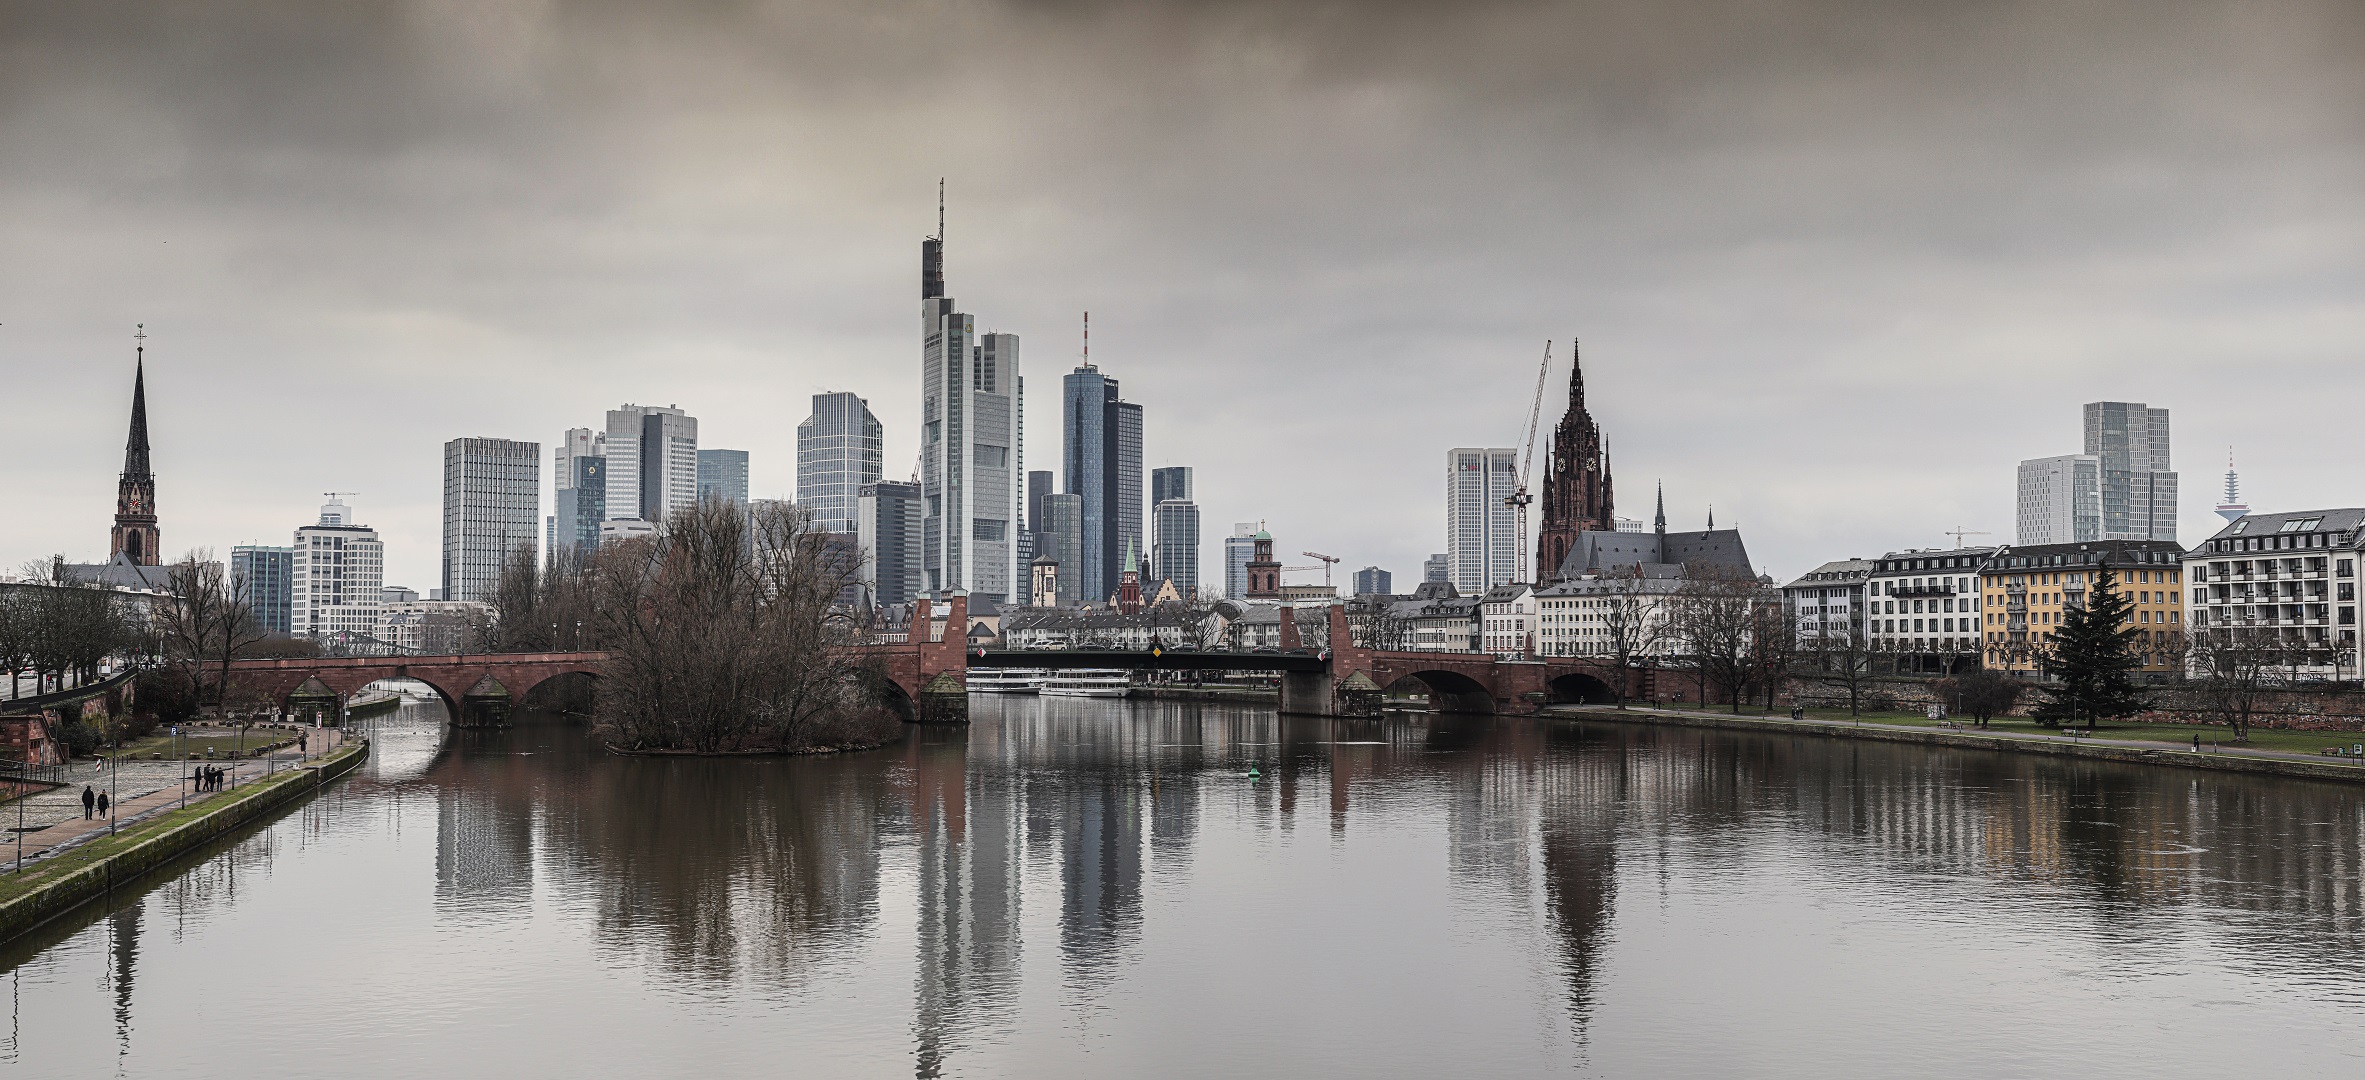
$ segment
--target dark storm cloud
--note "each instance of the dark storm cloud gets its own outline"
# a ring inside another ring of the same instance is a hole
[[[2258,503],[2355,504],[2360,493],[2314,440],[2355,396],[2365,154],[2365,9],[2352,4],[574,4],[9,5],[0,28],[0,378],[34,413],[0,440],[11,488],[29,505],[0,557],[91,552],[102,540],[120,434],[128,324],[148,321],[168,546],[282,538],[327,488],[348,489],[389,539],[390,580],[428,582],[436,556],[438,443],[462,433],[549,440],[624,400],[678,402],[701,417],[707,443],[751,449],[758,491],[787,494],[804,394],[859,390],[887,424],[895,476],[914,440],[913,244],[933,224],[934,179],[950,177],[952,292],[986,324],[1025,335],[1034,468],[1056,462],[1056,377],[1072,363],[1079,309],[1095,311],[1096,357],[1148,411],[1150,461],[1200,466],[1207,531],[1262,517],[1290,544],[1410,572],[1442,542],[1438,460],[1446,448],[1516,439],[1542,339],[1579,335],[1631,515],[1662,476],[1684,524],[1713,501],[1778,572],[1937,538],[1956,523],[2009,534],[2014,462],[2076,449],[2078,401],[2128,397],[2175,409],[2190,541],[2203,529],[2217,448],[2241,442]],[[2302,399],[2225,392],[2233,370],[2322,389]]]

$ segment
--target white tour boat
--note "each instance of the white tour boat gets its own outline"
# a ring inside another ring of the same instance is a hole
[[[972,693],[1033,694],[1039,691],[1048,673],[1040,669],[1000,668],[971,668],[966,675],[966,689]]]
[[[1130,673],[1120,669],[1078,669],[1074,670],[1046,672],[1039,692],[1045,696],[1119,698],[1127,697],[1132,689]]]

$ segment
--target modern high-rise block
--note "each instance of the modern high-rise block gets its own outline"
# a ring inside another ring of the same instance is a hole
[[[701,501],[720,501],[736,504],[744,510],[749,502],[748,452],[743,450],[715,449],[699,449],[697,453],[697,498]]]
[[[1107,599],[1085,597],[1075,577],[1083,544],[1083,499],[1071,493],[1047,494],[1043,499],[1043,527],[1036,537],[1038,559],[1046,555],[1056,559],[1056,604],[1076,606],[1090,599]]]
[[[924,584],[929,592],[940,594],[961,590],[1005,604],[1020,604],[1028,581],[1017,533],[1023,527],[1023,386],[1017,335],[976,333],[973,319],[944,294],[942,236],[922,241],[923,410],[920,476],[924,511],[922,544]]]
[[[1043,499],[1056,492],[1056,475],[1050,471],[1031,471],[1027,473],[1026,500],[1027,510],[1026,527],[1029,532],[1040,532],[1048,528],[1043,516]]]
[[[2177,539],[2177,476],[2170,463],[2170,411],[2136,403],[2103,401],[2083,405],[2084,453],[2097,457],[2101,463],[2102,539]]]
[[[555,508],[551,559],[555,560],[563,552],[587,560],[598,547],[601,521],[607,520],[606,499],[606,457],[580,454],[566,461],[571,474],[566,485],[559,487],[554,494]]]
[[[1254,556],[1253,538],[1260,528],[1258,522],[1242,522],[1234,524],[1231,535],[1224,540],[1224,596],[1234,599],[1245,597],[1248,586],[1247,564]]]
[[[1080,595],[1102,599],[1113,592],[1126,548],[1141,549],[1143,518],[1141,406],[1121,400],[1118,381],[1104,375],[1087,359],[1063,379],[1063,461],[1066,491],[1083,498],[1082,549],[1075,562],[1063,561],[1063,569],[1075,577]]]
[[[1444,553],[1434,553],[1425,560],[1423,578],[1424,582],[1446,582],[1451,580],[1449,556]]]
[[[1355,573],[1353,591],[1355,595],[1387,595],[1392,593],[1392,575],[1387,571],[1374,566],[1368,566]]]
[[[538,443],[479,437],[450,440],[444,447],[442,600],[490,601],[504,560],[516,548],[532,551],[539,529],[539,468],[541,448]],[[615,427],[610,425],[610,464],[614,464]],[[691,454],[690,493],[694,494],[694,445]]]
[[[857,533],[856,505],[861,487],[883,479],[883,427],[868,409],[866,400],[851,393],[839,392],[812,395],[810,415],[797,426],[797,501],[812,514],[816,526],[827,531],[849,535]]]
[[[1189,467],[1163,467],[1151,471],[1151,506],[1173,499],[1190,500],[1195,498],[1193,487],[1193,470]]]
[[[1516,520],[1512,509],[1504,503],[1517,487],[1517,457],[1511,448],[1457,448],[1449,451],[1446,498],[1447,544],[1451,581],[1462,594],[1479,592],[1511,580],[1515,574]]]
[[[289,576],[290,634],[313,638],[375,636],[383,594],[383,548],[375,530],[355,523],[349,507],[333,496],[321,509],[317,523],[295,529]],[[538,502],[527,503],[527,543],[532,543],[532,518]],[[538,457],[538,446],[528,452]]]
[[[295,548],[251,545],[233,547],[230,570],[235,599],[247,605],[257,626],[271,635],[286,636],[292,632],[292,562]]]
[[[606,414],[605,455],[608,460],[606,501],[608,513],[615,519],[635,518],[660,525],[671,513],[696,503],[698,478],[698,421],[676,407],[637,406],[629,403]]]
[[[1199,589],[1200,520],[1198,506],[1186,497],[1173,497],[1158,502],[1153,509],[1152,579],[1171,580],[1186,601],[1196,596]]]
[[[861,579],[868,588],[874,603],[883,605],[909,604],[920,594],[923,577],[921,544],[924,518],[919,484],[876,480],[857,489],[855,533],[861,553]]]
[[[2018,476],[2015,537],[2018,545],[2078,543],[2102,540],[2102,463],[2096,455],[2075,454],[2021,461]]]

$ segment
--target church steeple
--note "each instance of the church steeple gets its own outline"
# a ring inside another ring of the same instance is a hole
[[[1604,437],[1587,409],[1579,344],[1573,340],[1568,409],[1553,432],[1552,453],[1542,485],[1543,518],[1538,536],[1536,582],[1558,580],[1578,541],[1578,534],[1587,531],[1615,531],[1614,498]]]
[[[152,473],[144,390],[144,323],[135,334],[135,384],[124,467],[119,479],[117,512],[111,535],[110,558],[122,557],[137,565],[158,565],[160,540],[155,507],[155,485]]]
[[[1656,512],[1654,519],[1654,530],[1662,539],[1666,532],[1666,517],[1664,507],[1664,497],[1663,480],[1658,484]]]

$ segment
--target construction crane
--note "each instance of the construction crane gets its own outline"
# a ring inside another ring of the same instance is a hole
[[[1964,547],[1964,537],[1971,535],[1993,535],[1989,531],[1971,530],[1958,526],[1955,530],[1945,531],[1941,534],[1955,537],[1958,549]]]
[[[1324,576],[1324,584],[1326,588],[1332,586],[1331,573],[1331,567],[1340,562],[1340,558],[1309,551],[1305,551],[1300,553],[1307,557],[1315,558],[1321,562]]]
[[[1515,491],[1503,501],[1516,512],[1517,555],[1511,580],[1514,584],[1527,582],[1528,540],[1527,509],[1533,500],[1528,488],[1535,438],[1539,427],[1541,402],[1549,372],[1551,343],[1547,341],[1534,392],[1524,443],[1524,454],[1515,477]]]

